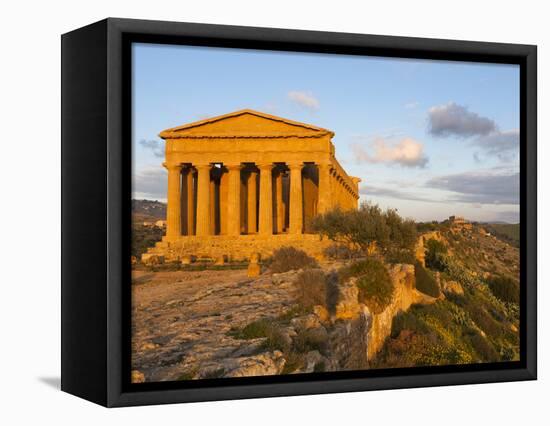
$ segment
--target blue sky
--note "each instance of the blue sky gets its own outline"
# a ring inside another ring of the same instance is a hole
[[[320,54],[276,52],[199,47],[135,44],[133,48],[133,194],[134,198],[165,199],[166,177],[162,164],[164,144],[157,134],[162,130],[205,118],[248,108],[330,129],[335,132],[336,156],[348,173],[361,178],[361,199],[397,209],[402,215],[422,221],[443,219],[452,214],[461,215],[473,220],[518,222],[519,218],[519,66],[508,65],[396,59]]]

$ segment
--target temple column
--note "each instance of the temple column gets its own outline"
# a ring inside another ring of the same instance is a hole
[[[193,235],[194,231],[194,216],[195,212],[194,197],[194,187],[193,172],[192,168],[188,168],[186,175],[187,199],[187,235]]]
[[[210,205],[210,234],[215,236],[216,232],[216,205],[215,201],[216,191],[216,183],[215,179],[211,176],[210,181],[209,195]]]
[[[193,235],[194,215],[194,193],[193,170],[191,167],[187,167],[182,170],[181,191],[181,225],[181,235]]]
[[[174,165],[165,165],[168,171],[168,184],[167,207],[167,214],[166,218],[167,222],[166,236],[174,238],[181,236],[181,171],[182,167],[180,164]]]
[[[228,235],[240,235],[241,203],[240,199],[241,183],[240,176],[241,164],[236,165],[226,165],[228,172],[228,185],[227,208],[227,231]]]
[[[319,181],[318,188],[318,202],[317,213],[320,214],[324,213],[330,209],[331,186],[330,182],[331,178],[330,169],[330,164],[318,164],[318,177]]]
[[[198,179],[197,190],[197,206],[196,229],[196,236],[205,236],[210,235],[210,171],[211,167],[210,164],[195,165],[198,173],[197,181]]]
[[[220,179],[220,185],[219,194],[220,200],[219,204],[220,214],[220,234],[227,235],[227,208],[228,186],[228,174],[222,167],[222,173]]]
[[[262,164],[258,165],[260,172],[259,216],[259,234],[264,235],[271,235],[273,230],[272,217],[273,219],[272,202],[272,163],[267,164]]]
[[[257,179],[258,175],[256,171],[252,171],[248,173],[247,186],[247,233],[252,234],[257,232]]]
[[[276,198],[276,232],[280,234],[284,232],[284,211],[282,191],[283,189],[283,172],[279,170],[276,176],[275,186]]]
[[[301,234],[303,227],[303,200],[302,177],[302,163],[293,163],[288,165],[290,169],[290,197],[289,232],[293,234]]]

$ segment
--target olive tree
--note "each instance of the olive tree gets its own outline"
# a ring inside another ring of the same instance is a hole
[[[357,249],[368,255],[374,245],[385,251],[390,248],[410,249],[416,240],[416,229],[413,221],[402,219],[395,210],[382,211],[378,205],[369,203],[363,203],[358,210],[343,210],[336,208],[314,217],[311,224],[313,230],[335,242]]]

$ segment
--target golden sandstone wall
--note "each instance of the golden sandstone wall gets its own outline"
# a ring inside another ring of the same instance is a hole
[[[268,255],[277,248],[288,244],[303,249],[319,258],[328,241],[320,241],[318,236],[309,233],[308,223],[315,215],[337,207],[344,209],[356,209],[359,197],[358,186],[360,179],[348,176],[336,159],[334,146],[331,140],[335,133],[325,129],[250,110],[244,110],[165,130],[159,134],[166,142],[166,157],[163,165],[168,170],[167,221],[166,237],[144,256],[163,255],[168,260],[179,259],[184,256],[215,257],[226,256],[236,259],[247,259],[253,252]]]

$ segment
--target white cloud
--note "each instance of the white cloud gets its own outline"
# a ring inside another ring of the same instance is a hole
[[[320,103],[318,99],[310,92],[298,91],[289,91],[288,94],[288,98],[295,103],[301,106],[311,110],[318,110],[320,107]]]
[[[417,167],[421,168],[425,167],[428,162],[428,157],[424,154],[424,144],[411,138],[404,138],[397,142],[393,142],[382,138],[378,138],[372,142],[371,147],[374,153],[370,154],[364,147],[358,144],[352,144],[351,148],[355,156],[357,162],[397,164],[406,167]]]

